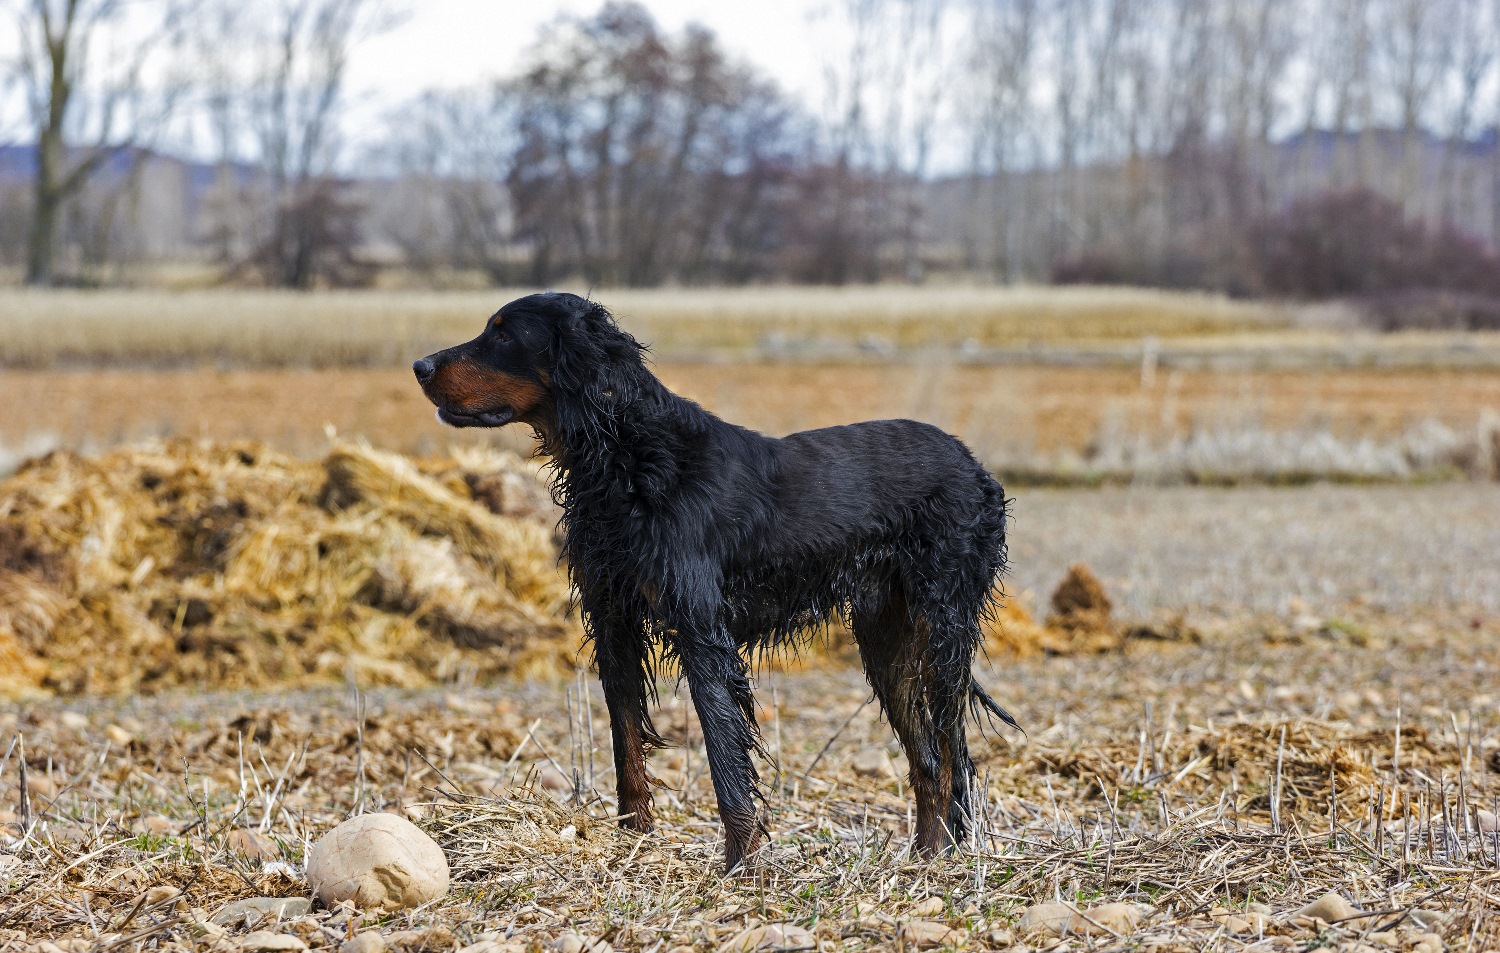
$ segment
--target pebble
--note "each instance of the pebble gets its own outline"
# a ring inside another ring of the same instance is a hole
[[[310,899],[299,897],[281,898],[264,896],[235,901],[223,907],[210,918],[210,922],[223,926],[255,926],[267,918],[287,920],[308,914],[311,908]]]
[[[1417,935],[1414,939],[1414,943],[1411,949],[1411,953],[1443,953],[1445,946],[1440,935],[1430,932]]]
[[[524,942],[516,939],[506,940],[499,934],[486,934],[474,943],[460,948],[458,953],[526,953],[527,947]]]
[[[260,860],[273,860],[279,855],[274,843],[263,835],[250,829],[235,829],[226,836],[226,846],[231,850],[248,857]]]
[[[570,793],[573,789],[573,784],[563,773],[550,766],[539,773],[538,783],[543,789],[557,793]]]
[[[1352,905],[1341,895],[1336,892],[1329,892],[1303,907],[1293,912],[1291,916],[1293,920],[1321,921],[1326,925],[1358,915],[1361,911]]]
[[[172,836],[176,834],[177,824],[171,819],[161,815],[152,815],[141,819],[138,824],[139,829],[145,833],[162,836]]]
[[[1118,902],[1103,904],[1083,909],[1082,923],[1074,931],[1084,935],[1095,935],[1110,934],[1127,935],[1133,932],[1140,922],[1142,911],[1136,904]]]
[[[924,918],[940,917],[945,911],[947,906],[943,898],[934,896],[920,901],[911,909],[910,914],[915,917]]]
[[[65,727],[73,731],[83,731],[88,727],[89,721],[87,717],[80,712],[66,711],[59,715],[59,721]]]
[[[268,931],[255,931],[238,940],[238,949],[244,953],[299,953],[308,949],[307,944],[298,937],[287,934],[279,934]]]
[[[804,928],[796,925],[784,924],[767,924],[750,928],[739,933],[719,947],[719,953],[747,953],[758,950],[768,950],[780,948],[815,948],[817,944],[814,935]]]
[[[1018,928],[1022,934],[1045,933],[1059,936],[1068,928],[1075,915],[1074,910],[1069,906],[1056,902],[1048,902],[1028,907],[1018,924]]]
[[[552,942],[551,949],[561,953],[613,953],[613,946],[603,939],[584,937],[573,931],[567,931]]]
[[[926,949],[945,946],[953,947],[965,945],[968,938],[966,931],[952,928],[940,921],[932,920],[911,920],[900,925],[899,936],[902,944],[909,949]]]
[[[58,790],[58,785],[50,776],[42,774],[32,774],[28,773],[27,784],[31,796],[39,796],[47,798],[55,797]]]
[[[1479,808],[1477,811],[1477,822],[1479,830],[1483,833],[1488,834],[1493,834],[1500,830],[1500,818],[1493,812]]]
[[[851,762],[851,766],[855,773],[862,777],[881,780],[893,780],[896,776],[895,768],[886,752],[879,748],[866,748],[855,755]]]
[[[112,743],[118,746],[127,747],[134,741],[133,735],[122,727],[115,724],[110,724],[105,728],[104,733],[107,739]]]
[[[365,931],[343,942],[340,946],[340,953],[385,953],[387,946],[385,939],[381,934],[375,931]]]
[[[181,895],[181,890],[175,886],[159,885],[148,889],[145,894],[145,906],[153,907],[171,900]]]

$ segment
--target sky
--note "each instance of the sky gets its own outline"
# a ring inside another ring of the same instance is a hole
[[[434,87],[457,87],[512,73],[520,66],[518,60],[548,22],[563,13],[589,15],[601,8],[603,0],[410,0],[408,17],[398,27],[365,43],[350,64],[349,89],[357,98],[373,98],[389,104]],[[822,71],[816,37],[829,0],[643,0],[664,30],[674,33],[694,21],[716,32],[723,47],[736,57],[756,65],[809,107],[816,108],[822,89]]]

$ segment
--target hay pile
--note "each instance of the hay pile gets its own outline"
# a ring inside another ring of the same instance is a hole
[[[443,681],[564,673],[579,666],[580,626],[568,613],[568,584],[557,568],[556,513],[536,465],[506,453],[464,449],[454,458],[420,462],[337,440],[322,461],[296,460],[254,443],[214,444],[181,440],[86,457],[59,451],[34,461],[0,484],[0,697],[45,692],[111,694],[190,686],[224,689],[300,686],[338,681],[411,687]],[[1075,566],[1053,596],[1051,616],[1041,626],[1013,599],[986,630],[987,650],[1009,656],[1109,651],[1140,633],[1162,637],[1161,630],[1118,625],[1103,587],[1086,567]],[[847,632],[835,624],[831,639],[815,639],[805,661],[838,664],[858,658]]]
[[[1198,642],[1202,635],[1180,616],[1126,625],[1114,617],[1112,603],[1101,581],[1087,566],[1080,563],[1072,565],[1049,599],[1050,611],[1044,624],[1039,624],[1017,599],[1007,598],[997,615],[985,628],[985,647],[988,652],[1017,656],[1090,654],[1122,650],[1130,640],[1170,642]]]
[[[577,626],[568,618],[568,586],[556,567],[555,516],[536,468],[513,455],[475,451],[426,465],[351,443],[337,442],[321,462],[295,461],[252,443],[217,445],[178,441],[87,458],[59,451],[29,464],[0,486],[0,694],[39,691],[117,693],[189,685],[229,688],[307,684],[353,678],[357,683],[415,686],[441,679],[566,669],[576,664]]]

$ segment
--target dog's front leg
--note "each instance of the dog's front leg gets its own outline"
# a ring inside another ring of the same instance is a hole
[[[750,755],[757,741],[753,699],[746,665],[725,629],[717,626],[706,633],[678,632],[678,652],[703,733],[709,767],[726,839],[726,872],[733,871],[760,846],[765,834],[758,807],[758,776]]]

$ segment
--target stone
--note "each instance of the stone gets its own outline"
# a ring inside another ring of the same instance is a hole
[[[222,926],[248,926],[253,928],[266,920],[287,920],[308,914],[311,908],[311,901],[306,898],[298,897],[283,898],[264,896],[234,901],[219,909],[210,919],[211,923]]]
[[[152,815],[141,819],[138,823],[139,830],[145,833],[161,836],[172,836],[176,834],[177,824],[171,819],[161,815]]]
[[[855,755],[851,762],[851,766],[855,773],[861,777],[884,781],[895,779],[896,773],[895,768],[886,752],[879,748],[865,748]]]
[[[941,897],[932,896],[918,902],[910,911],[910,916],[921,918],[928,918],[941,917],[946,910],[947,905]]]
[[[347,902],[362,910],[392,910],[413,908],[446,896],[449,888],[449,866],[441,848],[414,824],[393,814],[365,814],[346,820],[316,842],[308,852],[306,876],[319,902],[328,907]]]
[[[53,798],[58,793],[58,786],[54,779],[48,775],[28,773],[27,786],[31,795],[47,798]]]
[[[1024,912],[1018,925],[1018,929],[1023,935],[1034,934],[1048,934],[1054,936],[1059,936],[1070,927],[1075,918],[1075,911],[1067,905],[1056,902],[1049,902],[1031,906]]]
[[[248,829],[235,829],[226,836],[226,846],[231,850],[248,857],[259,860],[273,860],[279,855],[275,844],[270,839],[256,831]]]
[[[1312,921],[1321,921],[1325,924],[1330,924],[1356,916],[1361,912],[1347,901],[1342,895],[1332,891],[1292,913],[1293,921],[1301,919]]]
[[[1445,946],[1441,936],[1435,933],[1429,932],[1416,935],[1411,949],[1412,953],[1443,953]]]
[[[1134,932],[1140,922],[1142,911],[1136,904],[1116,902],[1093,906],[1082,911],[1081,922],[1076,925],[1074,932],[1088,936],[1113,934],[1123,936]]]
[[[118,746],[127,747],[134,741],[133,735],[122,727],[115,724],[110,724],[105,728],[104,733],[107,739],[112,743]]]
[[[1478,829],[1483,833],[1487,835],[1493,834],[1500,830],[1500,818],[1495,813],[1488,810],[1478,809],[1476,812],[1476,818]]]
[[[551,943],[550,948],[558,953],[613,953],[613,946],[606,941],[601,939],[582,936],[573,931],[567,931]]]
[[[540,772],[538,778],[538,783],[541,788],[550,792],[562,794],[571,793],[573,789],[572,781],[560,771],[549,766]]]
[[[940,921],[932,920],[911,920],[901,924],[899,928],[899,936],[902,943],[908,949],[929,949],[939,947],[953,947],[965,945],[968,938],[966,931],[952,928]]]
[[[385,939],[381,934],[375,931],[367,931],[358,934],[342,943],[339,949],[340,953],[385,953],[387,946]]]
[[[87,717],[81,713],[70,711],[65,711],[58,716],[61,724],[68,729],[76,732],[80,732],[86,729],[89,725],[89,721]]]
[[[514,939],[508,940],[497,934],[484,935],[474,943],[460,948],[458,953],[527,953],[527,946],[524,942]]]
[[[159,885],[147,889],[145,896],[145,906],[154,907],[172,900],[181,895],[181,890],[175,886]]]
[[[733,937],[719,947],[720,953],[747,953],[758,950],[772,950],[780,948],[815,948],[817,944],[814,935],[804,928],[796,925],[780,923],[781,924],[767,924],[746,929]]]
[[[298,937],[287,934],[279,934],[268,931],[254,931],[241,938],[238,942],[238,949],[244,953],[300,953],[309,949],[307,944]]]

